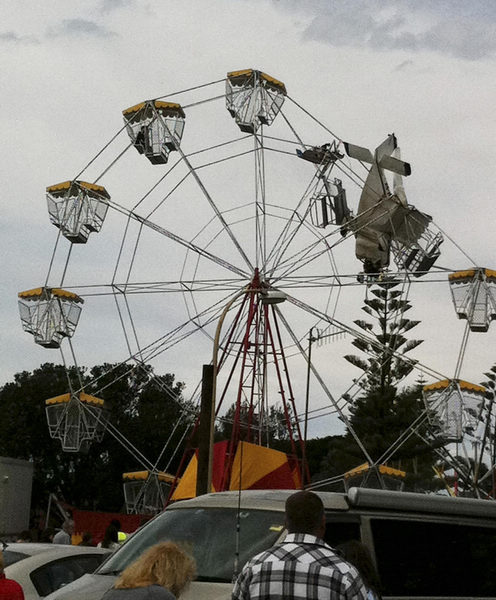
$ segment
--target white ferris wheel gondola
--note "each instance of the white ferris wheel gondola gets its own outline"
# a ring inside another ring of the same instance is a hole
[[[87,450],[92,441],[101,441],[106,429],[108,417],[103,400],[85,393],[72,394],[67,393],[44,401],[50,436],[54,439],[59,439],[65,452],[78,452]]]
[[[252,69],[229,72],[226,79],[226,106],[229,112],[239,127],[241,131],[254,134],[261,125],[271,125],[281,109],[287,93],[284,83],[260,71]]]
[[[430,421],[437,430],[437,436],[451,442],[461,442],[465,433],[474,431],[480,423],[480,417],[482,405],[486,392],[486,388],[482,386],[458,379],[447,379],[423,387],[423,394]]]
[[[162,510],[166,504],[171,487],[175,480],[174,476],[168,473],[156,471],[145,470],[123,473],[123,486],[126,509],[127,514],[142,514],[151,515],[156,514]]]
[[[467,320],[470,330],[474,332],[487,332],[491,321],[496,319],[496,271],[484,268],[472,268],[472,269],[457,271],[449,275],[449,282],[454,306],[459,319]]]
[[[82,304],[84,300],[78,295],[60,288],[40,287],[19,293],[19,308],[22,326],[25,331],[33,335],[36,343],[47,348],[59,348],[63,339],[72,337],[78,324]]]
[[[71,243],[86,243],[91,232],[100,232],[107,213],[110,196],[103,186],[81,181],[68,181],[47,187],[46,194],[48,210],[51,221]]]
[[[123,110],[124,121],[131,141],[140,154],[144,154],[152,164],[166,164],[171,151],[177,150],[180,145],[185,123],[185,114],[181,106],[176,103],[157,100],[149,100]]]

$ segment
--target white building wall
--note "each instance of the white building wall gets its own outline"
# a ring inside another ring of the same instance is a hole
[[[0,534],[7,535],[16,534],[29,528],[33,470],[33,463],[23,460],[4,457],[0,457]]]

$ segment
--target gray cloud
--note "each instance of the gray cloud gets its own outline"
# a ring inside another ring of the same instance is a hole
[[[19,36],[16,32],[12,31],[7,31],[3,32],[0,32],[0,43],[4,42],[7,43],[21,44],[38,43],[38,40],[32,36]]]
[[[10,42],[17,42],[21,41],[21,39],[19,35],[12,31],[7,31],[9,32],[4,32],[0,33],[0,40]]]
[[[93,21],[77,18],[75,19],[64,19],[59,26],[50,30],[48,34],[58,36],[78,37],[82,36],[86,37],[103,38],[116,37],[115,33]]]
[[[496,22],[496,4],[491,0],[437,0],[434,2],[431,0],[416,0],[414,7],[410,6],[411,9],[439,16],[445,19],[456,18],[465,18],[483,21],[489,21]]]
[[[412,60],[406,60],[399,64],[395,69],[395,71],[402,71],[411,68],[414,64]]]
[[[115,10],[119,10],[119,9],[128,7],[134,4],[134,0],[101,0],[101,8],[102,12],[110,12]]]
[[[308,15],[312,17],[303,34],[304,39],[320,41],[337,46],[362,46],[380,50],[431,51],[471,60],[493,58],[496,54],[496,3],[485,0],[436,0],[418,0],[414,3],[403,0],[356,0],[344,3],[339,0],[316,1],[306,0],[273,3],[280,9]]]

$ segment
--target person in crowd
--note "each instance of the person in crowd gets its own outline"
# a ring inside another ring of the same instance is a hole
[[[82,534],[82,538],[78,545],[83,546],[94,547],[95,545],[93,542],[93,538],[91,533],[89,532],[85,532]]]
[[[246,563],[236,581],[232,594],[232,600],[303,600],[309,598],[332,598],[336,600],[367,600],[367,590],[356,568],[343,559],[329,546],[323,540],[326,525],[323,503],[319,496],[313,492],[304,490],[291,495],[286,502],[286,526],[288,533],[284,541],[257,555]]]
[[[356,567],[362,578],[368,591],[367,600],[381,600],[381,587],[379,577],[376,570],[369,550],[364,544],[357,540],[349,540],[337,546],[336,550],[343,556],[343,558]]]
[[[17,543],[26,542],[30,542],[32,541],[31,534],[29,530],[23,530],[19,535],[16,541]]]
[[[121,530],[121,522],[117,519],[112,519],[111,524],[112,525],[117,529],[118,535],[118,543],[121,544],[127,539],[127,534]]]
[[[71,545],[71,537],[74,531],[74,520],[69,519],[64,522],[61,530],[54,535],[53,540],[53,544],[60,544]]]
[[[98,547],[112,549],[110,550],[115,550],[120,546],[118,542],[118,531],[116,527],[111,523],[107,528],[105,532],[103,540],[98,544]]]
[[[152,547],[124,570],[114,585],[104,596],[101,600],[174,600],[178,598],[186,587],[195,576],[196,569],[194,560],[176,544],[172,542],[162,542]]]
[[[13,580],[7,579],[4,573],[4,567],[3,554],[0,550],[0,600],[24,600],[24,593],[22,588],[20,584]]]
[[[51,527],[48,527],[41,532],[39,541],[42,543],[53,543],[53,539],[55,534],[55,530]]]

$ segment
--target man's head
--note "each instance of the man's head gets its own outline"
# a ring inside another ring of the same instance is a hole
[[[313,492],[304,490],[297,492],[289,497],[286,502],[286,527],[290,533],[306,533],[314,535],[318,537],[323,537],[325,530],[325,519],[323,503],[319,496]]]
[[[70,535],[72,535],[74,532],[74,521],[69,519],[69,520],[64,521],[63,525],[62,526],[63,531],[64,531]]]

